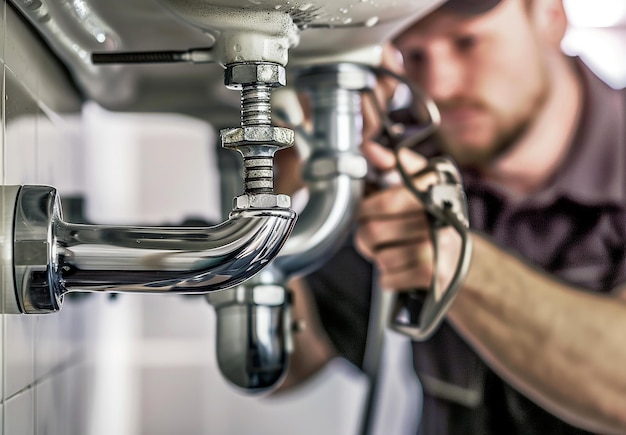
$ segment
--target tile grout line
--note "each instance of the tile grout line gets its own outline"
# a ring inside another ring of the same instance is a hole
[[[9,396],[4,398],[0,401],[0,405],[3,405],[20,394],[21,394],[33,388],[47,380],[71,368],[80,364],[83,360],[83,358],[69,358],[68,360],[61,363],[57,365],[52,369],[48,372],[40,377]]]

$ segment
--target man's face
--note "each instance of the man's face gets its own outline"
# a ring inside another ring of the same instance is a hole
[[[547,96],[549,86],[541,41],[536,33],[523,0],[506,0],[489,12],[478,16],[464,16],[438,10],[416,24],[397,38],[395,44],[403,56],[408,77],[434,99],[440,109],[442,120],[440,135],[445,151],[462,164],[485,164],[514,145],[516,138],[523,134]]]

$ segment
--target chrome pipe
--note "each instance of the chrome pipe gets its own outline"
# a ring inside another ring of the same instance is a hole
[[[330,64],[313,67],[303,71],[296,77],[297,87],[309,93],[312,108],[313,132],[306,134],[303,129],[293,128],[304,140],[307,149],[301,150],[302,141],[295,143],[301,153],[308,157],[303,171],[308,190],[308,200],[289,239],[280,253],[266,270],[266,275],[276,275],[267,282],[283,281],[285,277],[304,275],[320,267],[348,235],[353,221],[353,215],[363,194],[363,180],[367,173],[367,164],[359,150],[362,139],[361,93],[374,87],[375,78],[369,67],[353,64]],[[285,112],[284,119],[289,117],[289,110],[277,108]],[[257,281],[263,281],[259,275]]]
[[[313,67],[301,73],[296,86],[309,92],[313,116],[313,131],[308,142],[312,148],[310,157],[303,172],[309,192],[308,202],[300,214],[292,234],[279,254],[262,274],[247,284],[285,282],[294,276],[307,274],[319,268],[342,244],[350,232],[357,207],[363,195],[364,179],[367,174],[367,164],[359,149],[362,142],[362,117],[361,94],[365,90],[374,88],[375,80],[373,73],[367,67],[351,64],[334,64]]]
[[[222,373],[231,383],[249,392],[263,392],[276,388],[286,371],[291,344],[290,292],[286,285],[290,278],[309,273],[318,268],[341,246],[350,232],[359,200],[362,196],[367,165],[359,150],[362,139],[361,91],[373,88],[375,78],[369,69],[352,64],[334,64],[310,69],[299,76],[297,85],[310,92],[313,117],[313,132],[307,141],[311,146],[311,155],[304,170],[304,175],[309,191],[309,200],[299,216],[292,234],[281,251],[268,266],[253,278],[234,288],[218,293],[207,294],[207,299],[216,309],[218,326],[217,353]],[[258,321],[259,314],[267,317],[264,323]],[[250,337],[266,337],[266,340],[251,340]],[[276,327],[279,318],[284,327]],[[259,373],[272,374],[261,377]]]
[[[277,285],[257,285],[251,288],[240,285],[235,288],[210,294],[210,300],[217,313],[217,350],[216,354],[219,368],[223,376],[237,387],[248,392],[262,393],[272,386],[279,384],[285,373],[288,357],[292,347],[290,329],[291,325],[290,304],[290,293],[284,287]]]
[[[235,286],[257,273],[275,257],[292,231],[296,213],[286,207],[256,208],[252,205],[234,209],[226,221],[216,226],[208,227],[135,227],[73,224],[62,221],[59,197],[54,188],[43,186],[4,186],[3,190],[13,194],[2,197],[15,197],[15,204],[3,203],[3,211],[14,210],[13,229],[13,270],[15,282],[15,292],[4,290],[16,300],[20,313],[44,313],[60,310],[64,294],[69,292],[84,291],[155,293],[207,293]],[[5,254],[1,271],[8,269]]]
[[[293,145],[293,132],[285,128],[272,126],[269,105],[271,88],[285,85],[285,71],[282,65],[270,62],[236,62],[226,66],[224,80],[226,87],[242,90],[241,127],[220,130],[222,147],[239,151],[244,161],[244,193],[234,198],[234,207],[227,220],[217,226],[207,227],[138,227],[73,224],[63,221],[59,197],[54,188],[46,186],[2,186],[0,240],[12,240],[12,252],[4,244],[0,252],[0,277],[6,297],[5,312],[44,313],[59,311],[64,295],[70,292],[201,293],[206,293],[237,286],[257,273],[276,256],[293,229],[297,215],[290,208],[290,197],[273,193],[273,158],[275,151]]]

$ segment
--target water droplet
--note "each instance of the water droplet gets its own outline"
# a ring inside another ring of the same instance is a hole
[[[240,44],[235,44],[233,47],[233,51],[236,52],[241,52],[242,48]]]
[[[275,5],[274,8],[276,10],[278,10],[282,8],[282,5]]]
[[[348,13],[348,9],[346,8],[340,8],[339,11],[340,12],[344,14],[347,14]]]
[[[379,17],[378,16],[374,16],[365,21],[365,26],[367,27],[371,27],[375,26],[378,22],[379,21]]]
[[[349,24],[352,23],[353,19],[351,18],[346,18],[342,21],[344,25],[345,24]]]

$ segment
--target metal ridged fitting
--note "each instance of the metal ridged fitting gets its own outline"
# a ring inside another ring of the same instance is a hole
[[[271,126],[271,91],[273,87],[282,86],[286,84],[284,67],[278,64],[265,62],[256,63],[239,63],[227,65],[225,75],[225,84],[228,88],[241,90],[241,127],[220,130],[223,148],[235,149],[241,153],[244,159],[244,194],[273,194],[273,155],[278,150],[293,145],[295,138],[294,132],[290,129]]]
[[[244,185],[246,193],[273,193],[273,161],[271,158],[257,157],[251,157],[244,159]]]
[[[220,134],[223,147],[239,149],[246,146],[271,145],[280,149],[292,146],[295,140],[295,135],[293,130],[287,128],[262,125],[256,126],[246,126],[235,128],[221,129]]]
[[[234,202],[233,205],[235,210],[254,209],[283,208],[288,210],[291,206],[291,199],[288,195],[280,194],[245,194],[234,198]]]
[[[363,179],[367,174],[367,162],[363,156],[357,154],[347,153],[339,153],[334,155],[320,156],[314,156],[305,167],[304,174],[304,178],[308,180],[320,180],[334,177],[341,174],[345,174],[355,179]]]
[[[241,124],[246,126],[259,125],[271,125],[271,90],[268,86],[256,85],[257,86],[244,87],[241,94]]]

